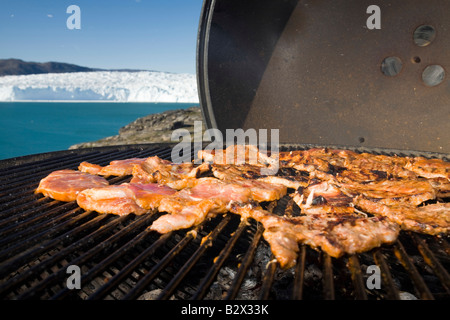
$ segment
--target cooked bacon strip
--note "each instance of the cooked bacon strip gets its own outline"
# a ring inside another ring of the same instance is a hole
[[[229,207],[231,212],[241,215],[245,219],[252,218],[261,223],[264,227],[263,237],[270,245],[272,252],[282,268],[289,268],[295,265],[298,249],[298,243],[306,244],[314,248],[320,248],[331,256],[338,258],[345,254],[351,254],[363,252],[385,244],[389,244],[395,241],[398,235],[399,229],[397,225],[382,217],[367,217],[355,215],[309,215],[289,218],[278,216],[262,209],[248,204],[246,205],[233,204]]]
[[[120,160],[116,160],[112,161],[108,166],[102,167],[98,165],[87,162],[82,162],[79,167],[79,171],[105,176],[110,176],[108,175],[117,176],[122,176],[131,175],[135,165],[143,163],[147,159],[143,158],[129,158],[131,159]]]
[[[35,191],[35,193],[41,193],[46,196],[57,200],[69,202],[76,200],[78,193],[86,189],[97,187],[105,186],[109,185],[108,181],[102,177],[78,171],[65,169],[67,170],[60,170],[52,172],[46,177],[41,180],[38,187]]]
[[[167,197],[162,200],[159,206],[159,211],[170,213],[160,217],[152,224],[151,229],[160,233],[164,233],[197,225],[205,220],[209,216],[227,212],[227,205],[231,202],[248,202],[251,198],[251,193],[249,189],[233,184],[223,182],[214,178],[200,178],[198,184],[194,187],[190,189],[184,189],[178,192],[173,196]]]
[[[450,179],[450,163],[440,159],[428,159],[421,157],[412,158],[406,163],[405,168],[415,172],[420,176],[427,178],[443,178]]]
[[[450,203],[441,203],[433,204],[417,207],[412,205],[402,204],[398,204],[394,206],[390,206],[372,201],[360,196],[355,199],[355,204],[363,210],[369,213],[386,217],[390,220],[397,223],[403,229],[432,235],[436,235],[442,233],[448,233],[450,230]]]

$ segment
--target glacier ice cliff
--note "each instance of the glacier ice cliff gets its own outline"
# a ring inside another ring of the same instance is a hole
[[[148,71],[131,72],[115,71],[98,71],[94,72],[87,72],[40,74],[0,77],[0,101],[103,101],[126,102],[163,102],[198,103],[198,98],[196,76],[192,74],[182,74]]]

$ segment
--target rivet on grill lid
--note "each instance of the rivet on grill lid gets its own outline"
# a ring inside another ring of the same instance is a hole
[[[438,85],[443,82],[443,81],[445,77],[445,71],[443,67],[439,65],[430,65],[425,68],[422,74],[422,79],[426,85],[430,87]]]
[[[427,25],[421,25],[414,31],[413,38],[415,44],[422,47],[429,45],[435,38],[436,34],[436,32],[433,26]]]
[[[400,72],[402,68],[402,62],[400,58],[394,56],[392,57],[387,57],[382,61],[381,68],[382,73],[387,76],[394,76],[400,73]]]

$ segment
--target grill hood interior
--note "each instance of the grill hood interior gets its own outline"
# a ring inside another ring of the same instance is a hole
[[[260,0],[241,1],[237,0],[206,0],[204,4],[198,36],[197,70],[200,99],[207,127],[221,129],[279,129],[281,143],[307,143],[403,149],[450,153],[450,120],[450,32],[450,2],[443,0],[428,2],[415,0],[401,1],[378,1],[382,29],[369,29],[366,25],[372,14],[366,12],[373,3],[365,0],[321,1],[287,0],[280,1]],[[436,82],[430,84],[428,77],[435,77]]]

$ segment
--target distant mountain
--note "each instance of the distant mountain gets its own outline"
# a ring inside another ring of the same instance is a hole
[[[33,74],[56,73],[79,72],[95,71],[94,69],[88,68],[66,63],[52,62],[41,63],[35,62],[28,62],[18,59],[0,59],[0,76],[11,75],[24,75]]]
[[[110,70],[84,67],[72,64],[57,62],[47,62],[43,63],[35,62],[28,62],[18,59],[0,59],[0,76],[13,75],[45,74],[50,73],[64,73],[81,72],[104,71],[125,71],[130,72],[145,71],[143,70],[120,69]]]

